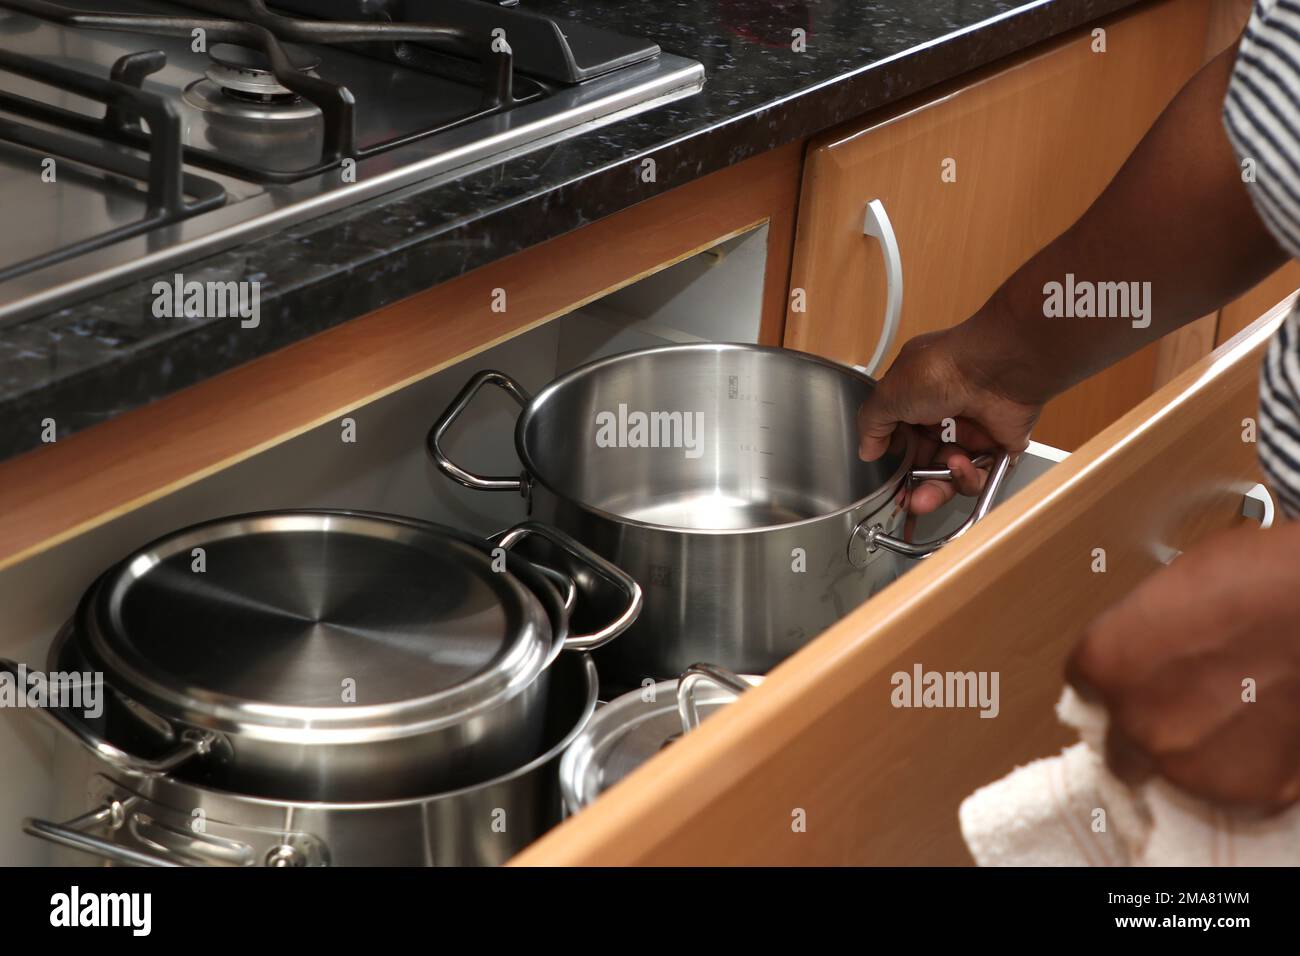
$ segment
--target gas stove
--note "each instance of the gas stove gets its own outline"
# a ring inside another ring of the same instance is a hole
[[[704,83],[701,64],[663,52],[654,43],[536,14],[523,5],[476,0],[279,0],[273,9],[260,0],[188,0],[183,4],[138,0],[83,0],[78,8],[48,0],[0,0],[0,256],[0,325],[40,314],[106,288],[417,181],[455,176],[690,94]]]

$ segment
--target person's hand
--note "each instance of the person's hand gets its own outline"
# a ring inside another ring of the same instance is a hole
[[[865,461],[874,461],[886,453],[899,423],[915,425],[918,442],[916,461],[918,468],[932,462],[952,470],[954,481],[925,481],[914,489],[906,506],[912,514],[933,512],[956,494],[977,495],[988,474],[972,465],[972,453],[1004,449],[1017,454],[1027,447],[1029,433],[1041,410],[1041,403],[1018,401],[1000,392],[995,383],[965,361],[957,330],[921,335],[907,342],[894,362],[858,413],[859,455]],[[949,436],[944,435],[943,420],[952,418],[956,427]]]
[[[1267,531],[1245,527],[1213,538],[1154,575],[1093,622],[1069,662],[1066,677],[1085,698],[1103,702],[1109,713],[1107,761],[1118,777],[1136,783],[1155,772],[1192,794],[1226,805],[1276,811],[1300,798],[1300,524]],[[1256,700],[1247,701],[1247,681],[1253,681]]]

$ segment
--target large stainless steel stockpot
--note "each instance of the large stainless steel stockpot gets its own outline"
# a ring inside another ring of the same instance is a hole
[[[87,859],[83,853],[118,864],[157,866],[477,866],[502,864],[563,818],[556,766],[563,752],[585,727],[596,708],[598,688],[595,667],[587,654],[564,654],[555,664],[542,747],[528,762],[499,777],[455,791],[384,802],[335,803],[274,800],[205,787],[169,776],[130,774],[68,751],[60,766],[61,812],[74,817],[64,823],[28,818],[23,825],[27,833],[82,852],[62,852],[56,862],[70,865]]]
[[[303,511],[246,515],[206,522],[156,541],[106,572],[84,598],[52,669],[103,674],[111,698],[98,727],[66,708],[42,710],[98,758],[116,769],[148,776],[164,774],[206,787],[282,800],[340,801],[398,799],[478,784],[531,761],[542,737],[551,665],[562,649],[592,650],[624,631],[640,607],[640,589],[627,575],[558,532],[529,523],[505,533],[495,554],[483,540],[432,524],[362,513]],[[533,533],[542,535],[622,591],[627,603],[616,620],[584,635],[567,630],[573,594],[562,595],[534,565],[508,549]]]
[[[904,516],[896,501],[914,478],[951,479],[946,469],[913,470],[914,436],[903,428],[898,449],[870,464],[857,458],[856,414],[875,382],[856,370],[805,353],[753,345],[709,343],[638,350],[601,359],[564,374],[533,397],[505,373],[486,370],[475,375],[433,426],[428,449],[443,473],[471,488],[524,494],[534,516],[566,531],[631,574],[645,589],[645,609],[630,633],[596,657],[605,682],[626,686],[676,675],[697,660],[715,661],[737,671],[763,673],[867,598],[898,573],[892,555],[924,556],[963,532],[987,511],[1010,464],[1007,454],[998,455],[969,521],[940,540],[914,544],[894,536]],[[523,407],[515,428],[515,447],[525,472],[519,476],[478,476],[452,461],[441,447],[450,428],[480,388],[489,384],[502,388]]]

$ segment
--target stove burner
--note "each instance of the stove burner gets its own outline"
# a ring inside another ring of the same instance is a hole
[[[300,98],[276,80],[266,56],[259,50],[230,43],[217,43],[208,50],[211,61],[204,75],[226,95],[258,105],[298,102]],[[299,71],[314,76],[320,61],[318,57],[307,49],[287,43],[282,46],[293,67]]]
[[[231,43],[216,43],[209,48],[210,63],[205,71],[205,78],[197,80],[185,89],[183,96],[188,104],[206,113],[236,121],[276,122],[314,120],[322,115],[320,108],[284,87],[275,77],[265,56],[260,50]],[[311,50],[291,44],[281,44],[293,68],[315,78],[319,59]]]

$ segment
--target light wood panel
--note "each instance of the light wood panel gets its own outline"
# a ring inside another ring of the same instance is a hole
[[[741,232],[768,222],[769,269],[763,301],[762,336],[770,344],[780,343],[802,149],[794,143],[706,177],[600,221],[257,360],[133,412],[0,464],[0,569],[303,432]],[[507,290],[507,312],[492,312],[493,288]]]
[[[1185,549],[1209,532],[1240,523],[1241,495],[1256,481],[1255,446],[1241,442],[1241,419],[1256,415],[1256,380],[1260,355],[1289,301],[1134,409],[948,547],[868,602],[773,672],[765,683],[679,741],[515,859],[523,865],[794,864],[968,864],[956,813],[963,796],[1029,758],[1049,753],[1066,740],[1052,714],[1061,687],[1063,660],[1088,621],[1159,567],[1169,548]],[[980,719],[974,711],[893,709],[890,676],[919,663],[933,671],[998,670],[1002,709],[995,719]],[[1094,548],[1106,550],[1107,572],[1091,572]],[[793,832],[792,813],[806,813],[807,832]]]
[[[1157,389],[1175,378],[1180,372],[1189,367],[1215,347],[1218,328],[1219,312],[1214,311],[1163,337],[1158,344],[1156,365],[1153,376],[1152,390]]]
[[[784,342],[793,253],[796,232],[804,147],[803,143],[794,143],[780,149],[780,174],[766,182],[766,191],[757,199],[765,212],[768,229],[759,339],[761,344],[779,346]],[[739,170],[744,170],[748,164],[742,164]]]
[[[886,117],[815,141],[808,153],[791,284],[806,290],[806,311],[788,314],[786,344],[859,364],[870,357],[880,334],[886,294],[880,253],[875,241],[861,234],[864,203],[881,198],[892,220],[901,250],[905,288],[899,345],[916,334],[948,327],[970,316],[1019,265],[1073,223],[1096,198],[1175,93],[1201,64],[1206,41],[1208,4],[1202,0],[1181,0],[1152,4],[1107,22],[1107,52],[1094,53],[1090,29],[1081,30],[1013,65],[985,73],[981,79],[912,102]],[[1153,346],[1051,402],[1034,437],[1070,449],[1149,393],[1157,355]],[[956,182],[942,181],[943,162],[955,160]]]
[[[1253,321],[1252,316],[1257,316],[1274,304],[1289,296],[1300,287],[1300,262],[1292,261],[1241,298],[1226,306],[1220,311],[1217,333],[1218,342],[1223,343],[1243,330]]]

